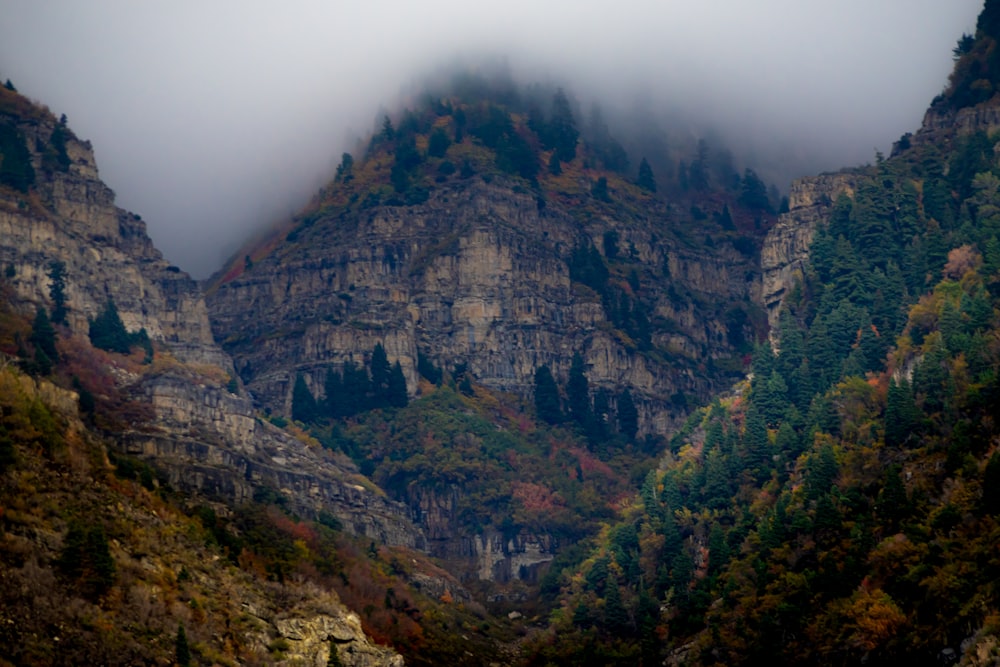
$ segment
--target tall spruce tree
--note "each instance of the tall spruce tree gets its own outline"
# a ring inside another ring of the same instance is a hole
[[[297,374],[293,388],[291,414],[293,420],[308,423],[315,421],[318,416],[316,400],[306,384],[305,380],[301,374]]]
[[[619,397],[617,404],[617,411],[619,428],[622,434],[630,441],[634,441],[636,437],[638,429],[638,412],[630,391],[627,387]]]
[[[406,381],[400,362],[397,360],[391,368],[388,380],[387,393],[387,402],[390,407],[405,407],[408,403],[408,397]]]
[[[48,276],[50,280],[49,294],[54,306],[52,312],[51,321],[56,324],[65,324],[67,315],[65,287],[65,264],[60,261],[54,261],[49,264]]]
[[[89,338],[94,347],[108,351],[128,354],[130,350],[130,339],[127,331],[121,319],[113,299],[109,298],[104,308],[98,316],[90,322],[89,331]]]
[[[562,415],[558,388],[549,368],[546,364],[536,368],[534,379],[534,400],[537,417],[549,424],[556,424],[562,421]]]
[[[638,173],[637,185],[646,191],[655,193],[658,190],[652,169],[645,157],[643,157],[640,163]]]
[[[577,143],[579,135],[569,101],[563,89],[559,88],[554,95],[551,119],[548,124],[547,131],[550,147],[554,149],[560,161],[565,162],[570,162],[576,157]]]

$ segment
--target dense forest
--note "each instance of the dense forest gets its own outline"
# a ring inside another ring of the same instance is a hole
[[[997,448],[1000,372],[1000,224],[995,139],[980,131],[956,138],[947,150],[915,138],[893,156],[859,172],[857,192],[833,202],[829,219],[814,235],[807,272],[785,301],[774,345],[763,343],[754,352],[750,378],[697,412],[671,440],[669,456],[645,478],[639,498],[604,533],[584,563],[562,572],[550,637],[536,641],[532,665],[594,660],[603,664],[660,664],[664,659],[685,664],[732,664],[765,661],[781,664],[951,664],[961,643],[968,664],[993,663],[998,651],[1000,559],[997,555],[1000,465]],[[994,40],[981,18],[979,41],[965,36],[956,50],[958,61],[948,100],[961,107],[968,70],[983,66],[982,53]]]

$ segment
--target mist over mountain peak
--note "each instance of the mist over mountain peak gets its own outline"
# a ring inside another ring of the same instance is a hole
[[[598,99],[607,110],[641,97],[656,111],[673,111],[733,137],[726,142],[748,163],[765,164],[773,151],[789,155],[794,166],[771,180],[869,160],[876,149],[916,126],[927,102],[940,90],[956,35],[973,31],[979,0],[863,3],[857,0],[821,8],[780,0],[752,4],[679,2],[664,6],[633,0],[615,5],[514,2],[488,14],[449,0],[416,5],[387,2],[348,7],[303,1],[277,9],[263,2],[214,5],[211,9],[101,2],[62,8],[58,14],[28,2],[9,10],[0,29],[0,75],[69,117],[73,130],[97,144],[102,173],[125,207],[143,212],[153,237],[169,259],[200,277],[212,272],[249,233],[297,210],[332,172],[341,153],[366,133],[380,104],[394,108],[405,87],[442,60],[487,52],[507,54],[513,71],[528,81],[550,77],[567,83],[581,100]]]

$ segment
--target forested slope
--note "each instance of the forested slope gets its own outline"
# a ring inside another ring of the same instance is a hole
[[[898,146],[895,156],[853,173],[854,191],[832,203],[828,218],[815,232],[803,277],[785,297],[774,348],[764,344],[755,351],[750,379],[695,413],[672,441],[670,455],[648,476],[639,497],[606,532],[585,563],[562,571],[559,609],[552,616],[554,635],[536,642],[534,664],[587,659],[606,664],[734,664],[766,661],[776,664],[994,664],[1000,654],[1000,459],[997,418],[1000,412],[1000,159],[990,127],[937,129]],[[971,60],[986,68],[982,50],[994,40],[981,23],[977,40],[962,40],[951,92],[958,93]],[[995,106],[992,96],[975,110],[985,119]]]

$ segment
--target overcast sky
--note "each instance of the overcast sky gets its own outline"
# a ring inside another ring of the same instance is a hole
[[[983,0],[616,0],[510,0],[480,4],[471,0],[268,1],[0,0],[0,77],[12,79],[20,91],[67,116],[76,135],[93,141],[103,180],[117,192],[119,205],[143,215],[154,241],[168,259],[198,277],[206,277],[254,231],[300,207],[332,171],[341,153],[372,128],[379,106],[390,107],[414,79],[443,61],[482,52],[507,57],[514,71],[540,72],[568,81],[576,97],[644,98],[735,127],[729,129],[796,150],[796,162],[823,170],[870,161],[876,148],[886,151],[902,133],[916,129],[930,100],[943,88],[951,67],[951,50],[962,32],[972,32]]]

